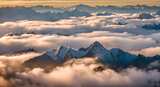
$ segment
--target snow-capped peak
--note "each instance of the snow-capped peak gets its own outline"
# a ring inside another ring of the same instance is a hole
[[[123,68],[130,66],[128,65],[133,65],[138,67],[142,67],[155,61],[160,60],[160,56],[150,58],[137,56],[124,51],[118,48],[114,48],[110,50],[108,50],[101,44],[97,41],[96,41],[87,48],[81,48],[78,50],[72,48],[68,48],[63,46],[60,47],[56,53],[55,51],[50,49],[45,53],[44,54],[34,58],[30,60],[25,62],[25,63],[29,64],[38,61],[36,62],[44,63],[48,62],[48,60],[51,64],[53,59],[53,63],[58,62],[58,63],[62,63],[69,59],[75,58],[79,59],[85,57],[90,57],[95,58],[95,57],[103,63],[115,68],[116,67]],[[47,64],[43,64],[45,65]]]
[[[86,49],[91,50],[97,49],[106,50],[102,44],[97,41],[94,42],[94,43],[90,45],[90,46]]]

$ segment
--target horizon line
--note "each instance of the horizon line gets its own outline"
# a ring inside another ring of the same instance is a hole
[[[69,1],[54,1],[56,0],[52,1],[48,0],[42,1],[37,0],[31,1],[16,0],[15,2],[15,0],[11,1],[5,0],[0,0],[0,7],[15,7],[19,6],[26,7],[38,6],[42,6],[57,7],[70,7],[76,5],[83,4],[91,6],[135,6],[139,5],[152,6],[160,6],[160,0],[155,0],[155,2],[150,1],[142,2],[144,3],[131,2],[129,2],[134,0],[127,1],[123,1],[118,3],[118,0],[117,1],[117,3],[115,0],[103,1],[105,0],[99,1],[95,0],[95,1],[92,0],[91,2],[90,0],[84,1],[85,0],[79,1],[75,0]]]

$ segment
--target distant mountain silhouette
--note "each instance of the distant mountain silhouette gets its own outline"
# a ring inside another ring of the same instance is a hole
[[[93,13],[96,13],[98,17],[99,16],[111,15],[112,13],[148,13],[157,12],[157,15],[160,8],[160,7],[156,6],[125,6],[121,7],[113,6],[102,6],[92,7],[87,5],[82,4],[74,6],[67,8],[55,8],[44,6],[46,7],[41,6],[27,7],[4,7],[0,8],[0,21],[3,22],[8,21],[25,20],[40,20],[49,21],[53,21],[61,19],[64,19],[72,17],[76,17],[89,16]],[[146,14],[141,14],[140,17],[141,18],[150,18],[152,17]]]

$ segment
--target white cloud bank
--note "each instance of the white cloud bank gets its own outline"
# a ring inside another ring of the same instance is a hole
[[[159,73],[160,74],[157,70],[147,71],[138,70],[134,68],[132,68],[119,72],[115,72],[114,70],[106,68],[102,71],[96,72],[95,73],[94,68],[100,66],[98,63],[94,62],[95,61],[92,57],[92,59],[83,59],[77,60],[76,59],[77,63],[76,62],[71,65],[67,65],[55,68],[49,72],[45,72],[43,69],[39,68],[35,68],[32,70],[20,72],[16,72],[10,68],[11,69],[6,69],[4,70],[5,65],[1,63],[0,68],[3,72],[0,76],[0,81],[4,83],[2,86],[3,87],[9,87],[9,85],[15,87],[60,87],[106,87],[150,87],[159,86],[160,77]],[[5,77],[8,76],[7,78]]]
[[[141,50],[153,47],[158,47],[159,45],[155,39],[148,36],[144,36],[138,35],[138,36],[126,33],[113,33],[106,31],[94,31],[96,32],[86,33],[82,33],[74,35],[66,36],[57,35],[53,34],[51,35],[41,35],[29,34],[25,34],[18,36],[4,36],[0,38],[0,52],[3,53],[9,53],[18,51],[30,48],[32,48],[40,52],[46,51],[48,49],[55,49],[62,45],[65,46],[73,48],[77,48],[86,47],[93,43],[94,41],[98,41],[102,43],[105,47],[109,49],[112,48],[120,48],[127,51],[141,51]],[[141,52],[145,54],[147,53]],[[152,55],[151,52],[150,54]],[[156,50],[158,50],[157,48]]]

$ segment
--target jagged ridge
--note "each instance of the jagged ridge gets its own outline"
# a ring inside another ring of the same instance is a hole
[[[131,54],[122,50],[118,48],[114,48],[110,50],[106,49],[103,45],[96,41],[88,47],[86,48],[81,48],[77,50],[75,49],[69,48],[65,48],[67,47],[62,46],[56,51],[50,50],[39,56],[29,60],[24,63],[26,65],[34,64],[34,62],[38,62],[43,63],[40,65],[46,65],[46,63],[48,60],[50,64],[60,63],[64,63],[67,60],[75,58],[76,59],[86,57],[97,57],[99,61],[100,61],[104,64],[114,68],[126,68],[130,66],[132,66],[140,68],[147,68],[151,62],[160,61],[160,56],[148,57],[141,55],[136,56],[138,55]]]

